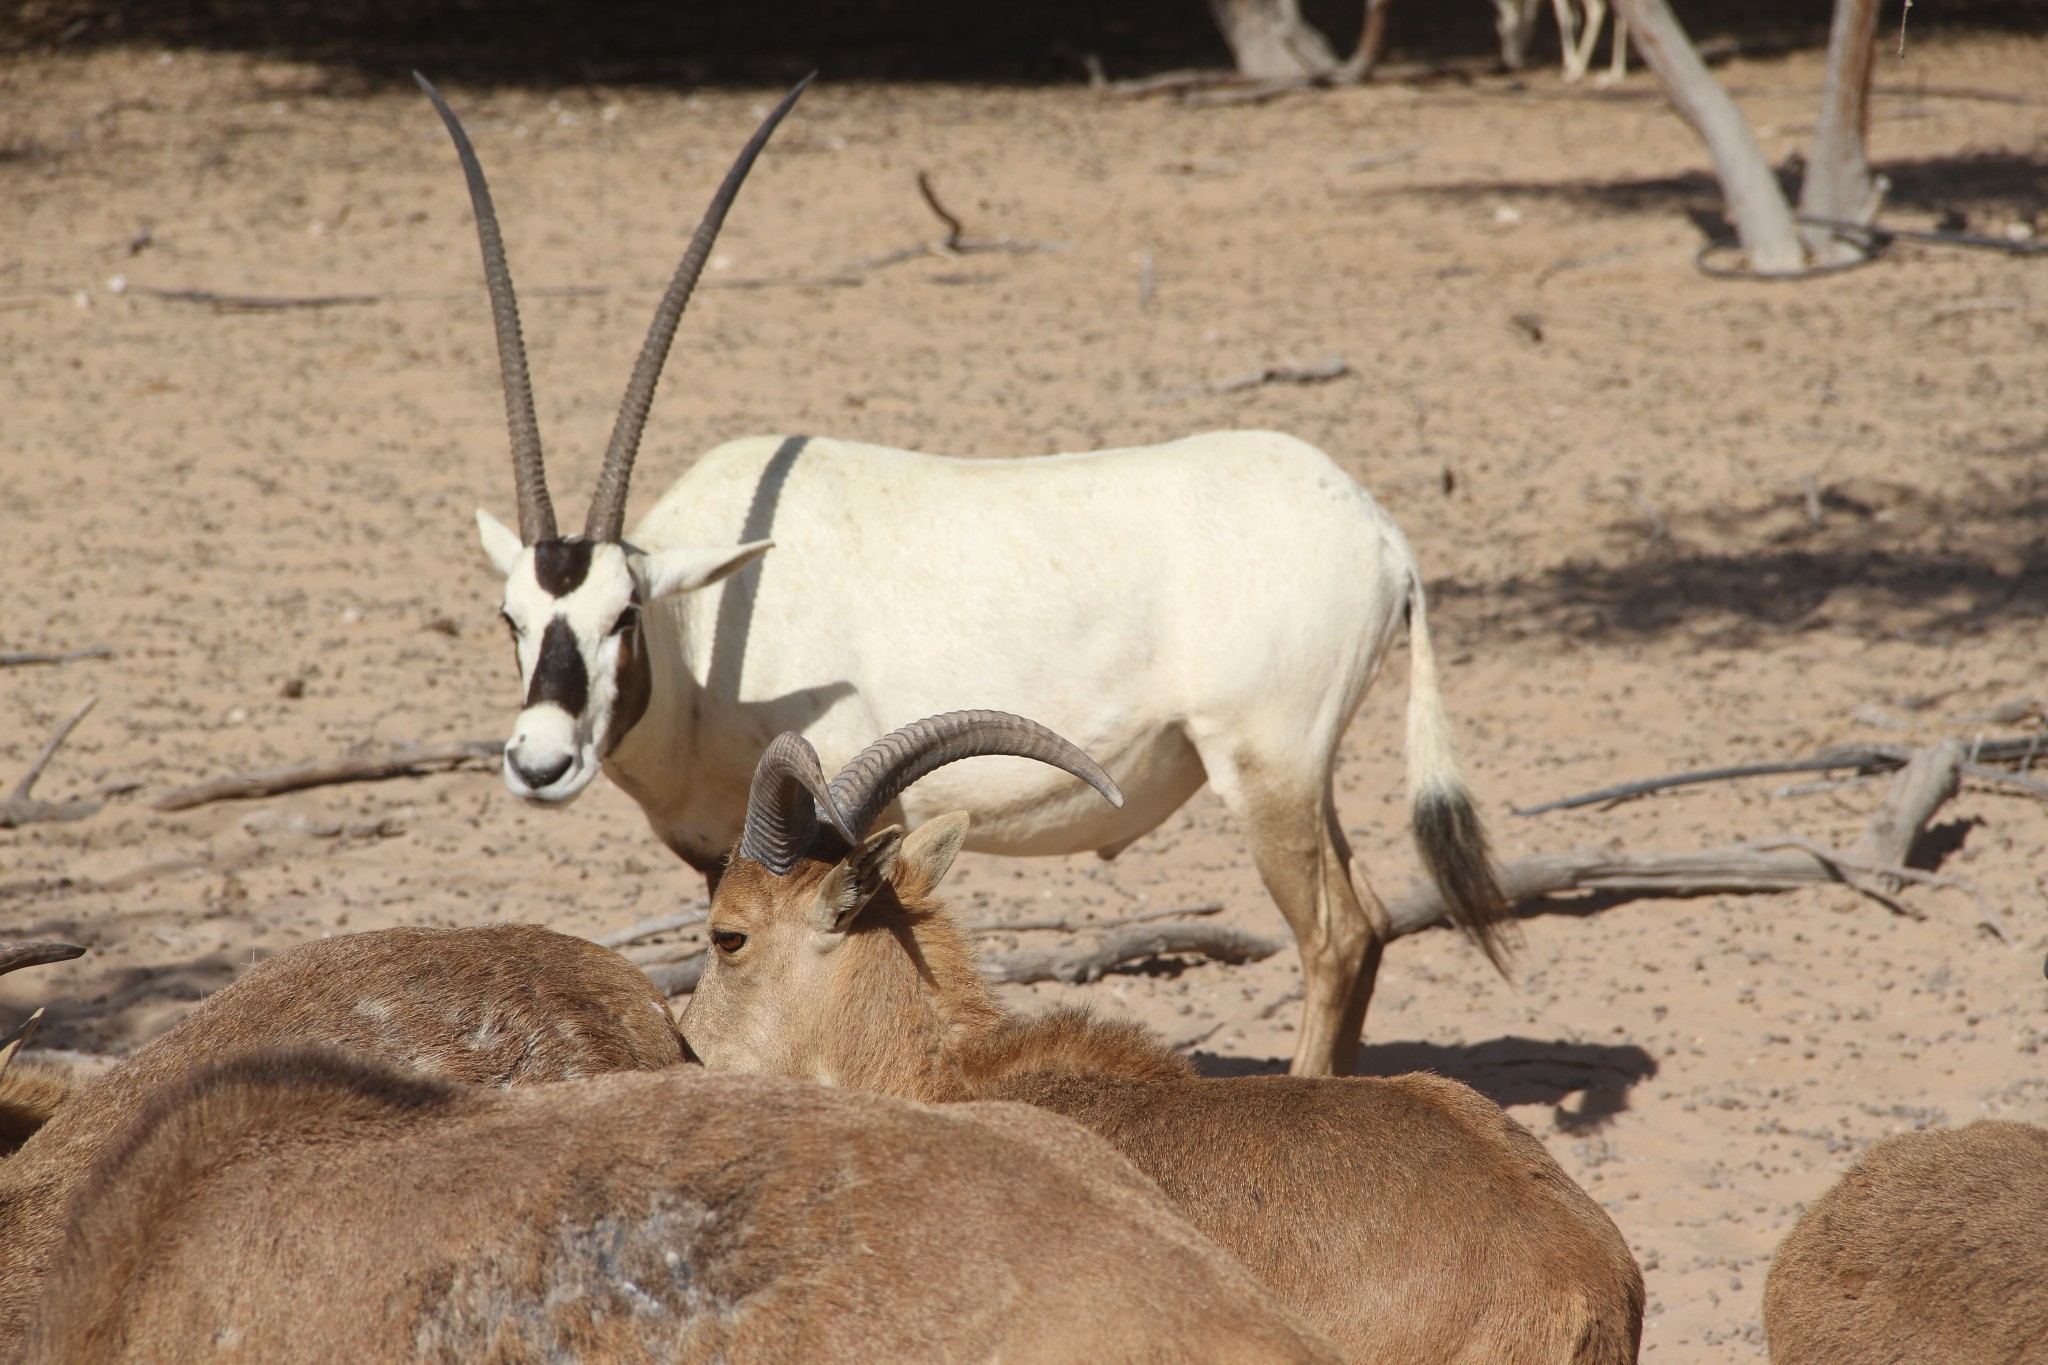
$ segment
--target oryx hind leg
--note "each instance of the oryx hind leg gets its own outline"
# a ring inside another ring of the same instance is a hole
[[[1327,758],[1320,771],[1302,771],[1298,760],[1252,750],[1237,736],[1208,739],[1194,738],[1214,790],[1241,825],[1264,884],[1294,933],[1302,965],[1304,998],[1301,1025],[1291,1071],[1306,1075],[1347,1074],[1352,1070],[1382,950],[1384,915],[1355,862],[1335,816]]]

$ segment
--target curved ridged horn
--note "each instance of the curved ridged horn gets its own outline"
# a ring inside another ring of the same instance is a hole
[[[459,120],[433,84],[415,70],[414,77],[432,103],[451,135],[468,185],[481,245],[485,277],[493,310],[517,490],[522,541],[528,545],[557,537],[555,517],[545,481],[541,444],[515,295],[488,185],[474,150]]]
[[[1121,791],[1105,771],[1081,749],[1041,724],[1009,713],[987,710],[950,712],[911,723],[874,742],[853,759],[829,784],[834,803],[845,814],[850,843],[864,837],[877,817],[901,791],[939,767],[973,756],[1006,755],[1030,758],[1055,766],[1087,783],[1115,807],[1125,804]]]
[[[25,942],[0,941],[0,975],[22,968],[78,958],[88,951],[83,947],[68,943],[49,941]]]
[[[615,542],[621,538],[630,477],[641,436],[675,332],[723,222],[746,177],[770,136],[813,79],[815,72],[798,83],[767,116],[737,158],[708,207],[656,311],[623,398],[587,518],[585,535],[590,541]]]
[[[821,819],[850,844],[856,841],[825,778],[816,751],[801,735],[786,731],[771,742],[759,760],[750,788],[748,808],[738,854],[760,864],[776,875],[785,875],[808,852],[817,836]]]

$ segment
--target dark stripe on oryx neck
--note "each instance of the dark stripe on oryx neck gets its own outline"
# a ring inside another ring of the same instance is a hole
[[[555,703],[573,717],[580,717],[587,703],[589,687],[586,669],[572,629],[563,617],[555,616],[548,624],[543,634],[539,655],[533,671],[525,704],[529,707],[545,702]]]
[[[540,541],[534,545],[534,569],[539,586],[552,596],[559,598],[570,594],[582,585],[587,576],[595,543],[578,537]]]

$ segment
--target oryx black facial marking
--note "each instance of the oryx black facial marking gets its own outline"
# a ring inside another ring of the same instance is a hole
[[[606,743],[607,752],[616,746],[643,718],[651,698],[652,680],[643,633],[642,619],[637,609],[629,609],[632,619],[619,634],[619,652],[616,667],[616,697]]]
[[[572,629],[565,618],[557,616],[550,620],[543,633],[540,650],[533,670],[525,704],[528,708],[551,701],[573,717],[581,716],[588,701],[589,681],[584,661]]]
[[[544,591],[557,598],[566,596],[582,586],[588,574],[595,542],[580,538],[543,540],[534,545],[534,570],[537,582]]]

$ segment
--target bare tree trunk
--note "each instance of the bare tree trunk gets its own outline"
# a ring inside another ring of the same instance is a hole
[[[1326,39],[1300,16],[1298,0],[1209,0],[1210,10],[1234,56],[1239,74],[1261,80],[1278,80],[1327,77],[1338,69],[1338,62]]]
[[[1877,0],[1835,0],[1824,89],[1811,157],[1802,187],[1799,210],[1802,215],[1867,223],[1875,216],[1879,195],[1867,162],[1868,97],[1874,62]],[[1802,229],[1808,246],[1821,264],[1846,263],[1862,256],[1862,248],[1824,228],[1808,226]]]
[[[1714,80],[1665,0],[1613,0],[1615,9],[1627,22],[1636,48],[1673,105],[1705,141],[1713,159],[1726,203],[1752,270],[1766,275],[1799,273],[1805,266],[1804,253],[1791,211],[1760,148],[1739,110]]]

